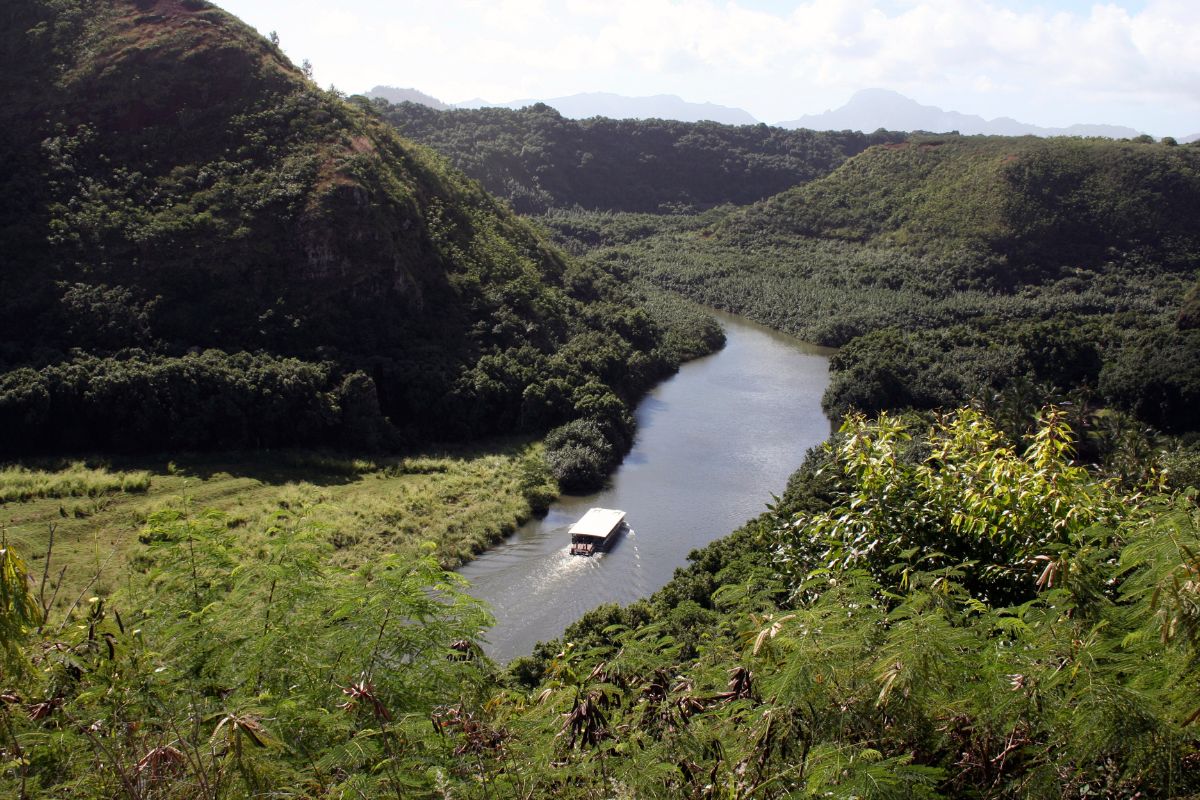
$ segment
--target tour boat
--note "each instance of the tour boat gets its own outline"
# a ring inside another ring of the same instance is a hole
[[[569,532],[571,537],[570,554],[575,555],[590,556],[597,552],[607,550],[620,532],[628,527],[625,522],[625,512],[620,510],[599,508],[591,508],[584,516],[570,527]]]

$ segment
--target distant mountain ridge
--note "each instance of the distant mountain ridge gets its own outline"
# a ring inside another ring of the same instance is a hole
[[[761,125],[736,126],[704,121],[610,119],[605,117],[571,120],[543,103],[519,109],[495,107],[441,111],[413,103],[389,104],[378,98],[371,103],[382,118],[396,126],[403,136],[435,149],[490,191],[507,199],[517,212],[540,213],[553,209],[579,208],[637,212],[708,208],[726,203],[747,204],[824,175],[872,145],[903,142],[907,134],[795,131]]]
[[[700,103],[689,102],[675,95],[661,95],[634,97],[602,92],[584,93],[548,99],[526,99],[495,103],[480,98],[449,104],[415,89],[379,85],[364,94],[371,98],[382,98],[393,104],[412,102],[442,111],[452,109],[502,108],[517,110],[542,103],[553,108],[566,118],[583,119],[602,117],[613,119],[661,119],[691,122],[709,121],[732,125],[755,125],[759,121],[744,110],[706,102]]]
[[[526,99],[502,103],[472,102],[455,104],[455,108],[473,108],[489,106],[518,109],[536,104],[540,102],[552,107],[565,117],[575,119],[585,119],[599,116],[615,119],[666,119],[687,122],[711,121],[731,125],[753,125],[759,121],[743,109],[724,106],[708,102],[698,103],[687,101],[676,95],[659,95],[632,97],[603,92],[593,92],[546,99]]]
[[[855,93],[845,106],[779,123],[782,128],[810,128],[816,130],[857,130],[868,132],[883,128],[889,130],[940,132],[957,131],[963,135],[1056,136],[1104,137],[1117,139],[1137,137],[1141,132],[1128,127],[1102,124],[1080,124],[1059,128],[1037,126],[1006,117],[989,120],[977,115],[970,115],[921,104],[894,91],[882,89],[864,89]]]
[[[363,94],[370,98],[382,98],[393,104],[398,104],[404,102],[413,102],[439,110],[448,110],[451,106],[437,99],[414,88],[401,88],[390,86],[378,85]]]
[[[992,119],[922,104],[891,89],[860,89],[843,107],[772,124],[787,129],[804,128],[821,131],[853,130],[868,133],[881,129],[896,131],[958,132],[964,135],[1041,136],[1071,136],[1122,139],[1138,137],[1142,132],[1126,126],[1082,123],[1064,127],[1044,127],[1005,117]],[[384,99],[391,103],[414,102],[437,110],[493,108],[519,109],[542,103],[553,108],[566,118],[661,119],[689,122],[711,121],[731,125],[755,125],[760,121],[743,109],[706,102],[700,103],[687,101],[676,95],[628,96],[605,92],[593,92],[546,99],[531,98],[497,103],[478,98],[456,103],[447,103],[415,89],[379,85],[363,94]],[[1177,138],[1181,144],[1200,140],[1200,133]]]

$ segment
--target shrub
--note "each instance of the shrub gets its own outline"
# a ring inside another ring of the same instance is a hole
[[[1100,377],[1100,390],[1109,401],[1166,432],[1200,431],[1200,330],[1180,331],[1166,328],[1134,337],[1128,341],[1118,356],[1105,365]]]
[[[584,418],[570,422],[551,431],[546,438],[546,464],[564,492],[575,493],[585,493],[599,488],[617,456],[617,451],[609,440],[601,423],[592,418]]]

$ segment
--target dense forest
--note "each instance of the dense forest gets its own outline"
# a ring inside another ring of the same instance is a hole
[[[790,130],[762,125],[733,126],[716,123],[661,120],[568,119],[543,103],[518,110],[499,108],[441,111],[410,102],[393,105],[379,99],[370,101],[373,107],[404,136],[432,147],[520,213],[539,213],[555,208],[643,212],[701,210],[725,203],[748,204],[824,175],[871,145],[904,141],[905,134]]]
[[[1127,410],[1158,429],[1178,433],[1198,430],[1200,343],[1193,322],[1200,240],[1192,221],[1200,209],[1200,148],[1102,140],[917,136],[909,143],[871,148],[827,176],[752,206],[673,216],[555,211],[540,218],[565,247],[613,271],[754,319],[819,343],[844,347],[832,361],[835,377],[824,404],[835,419],[846,411],[947,407],[974,397],[1020,399],[1028,409],[1047,400],[1070,396]]]
[[[5,102],[0,109],[0,159],[9,178],[0,191],[0,249],[6,254],[0,289],[0,448],[7,453],[332,444],[376,448],[522,429],[538,431],[585,417],[603,432],[601,445],[620,453],[631,431],[627,403],[693,350],[720,344],[715,325],[681,310],[655,320],[633,295],[607,276],[561,254],[530,226],[426,149],[401,139],[378,117],[312,85],[273,45],[210,3],[177,1],[89,3],[24,0],[4,6],[2,31]]]
[[[630,283],[652,286],[752,318],[824,345],[848,346],[833,362],[836,377],[824,404],[834,419],[848,410],[929,409],[1006,391],[1023,396],[1026,406],[1076,393],[1127,410],[1160,429],[1178,433],[1197,429],[1200,384],[1190,368],[1200,354],[1193,313],[1199,245],[1194,220],[1200,212],[1200,148],[1148,141],[832,133],[661,121],[566,120],[548,107],[439,111],[408,103],[373,103],[400,131],[429,144],[523,212],[534,212],[564,248]]]
[[[318,89],[267,40],[203,0],[19,0],[0,9],[0,162],[10,178],[0,188],[0,453],[27,457],[0,470],[0,795],[17,798],[723,798],[1200,798],[1200,283],[1200,148],[1168,143],[840,134],[663,122],[566,121],[547,108],[446,113],[346,98]],[[627,607],[602,606],[528,656],[500,666],[483,655],[490,614],[445,567],[470,557],[563,490],[594,486],[619,460],[632,435],[632,401],[680,362],[720,347],[720,328],[678,297],[727,309],[839,349],[824,407],[841,427],[810,455],[762,515],[693,555],[664,589]],[[503,454],[406,458],[396,447],[522,431]],[[46,460],[64,452],[124,453],[165,449],[161,470]],[[365,458],[275,449],[299,444],[393,453]],[[125,538],[118,562],[100,561],[101,535]],[[46,534],[8,536],[7,521],[36,519]],[[181,451],[225,450],[214,462]]]

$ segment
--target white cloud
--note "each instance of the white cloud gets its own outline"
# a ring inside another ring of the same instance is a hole
[[[789,4],[734,0],[446,0],[437,3],[343,0],[334,8],[314,0],[226,0],[226,7],[266,29],[278,28],[290,54],[313,59],[319,79],[357,90],[381,83],[415,86],[451,101],[477,95],[502,100],[602,90],[631,94],[669,93],[745,107],[765,120],[785,119],[841,103],[856,89],[874,86],[898,89],[926,102],[990,116],[1006,115],[1050,125],[1079,120],[1108,121],[1150,129],[1171,124],[1164,133],[1200,132],[1200,3],[1190,0],[1149,0],[1144,3],[1097,2],[1088,6],[999,0],[805,0]]]
[[[362,35],[364,27],[362,19],[356,14],[346,10],[332,9],[323,9],[316,15],[315,26],[326,36],[343,39],[353,38]]]

